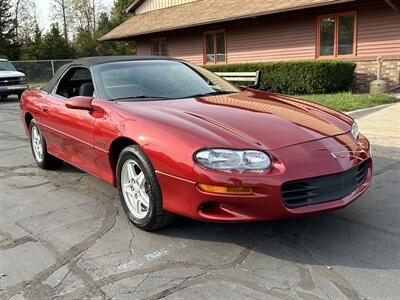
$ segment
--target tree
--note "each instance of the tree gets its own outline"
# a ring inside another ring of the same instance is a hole
[[[24,40],[24,42],[21,46],[20,57],[21,60],[33,60],[40,59],[44,56],[43,54],[43,50],[42,33],[38,25],[37,25],[35,29],[33,37],[29,37],[29,38]]]
[[[114,26],[118,26],[119,25],[128,19],[128,18],[133,15],[125,12],[125,9],[133,2],[130,0],[116,0],[114,3],[114,7],[112,8],[110,21]]]
[[[92,9],[92,16],[89,16],[89,6],[95,8],[96,2],[89,0],[79,0],[75,2],[84,8],[80,11],[85,11],[86,6],[86,13],[83,13],[83,21],[74,39],[73,45],[77,56],[110,55],[127,55],[134,54],[136,50],[133,42],[110,41],[104,42],[99,42],[98,38],[111,30],[123,22],[130,17],[130,14],[125,13],[124,9],[130,4],[130,0],[116,0],[110,15],[105,12],[101,12],[98,16],[96,12]]]
[[[14,27],[15,21],[12,17],[11,8],[9,0],[0,0],[0,57],[14,58],[16,53],[11,51],[15,42],[15,34]]]
[[[74,57],[74,52],[68,42],[61,33],[57,24],[53,23],[51,26],[50,31],[43,35],[41,31],[37,25],[34,36],[25,40],[21,47],[21,51],[20,60],[34,60],[57,59],[61,59]]]
[[[64,39],[68,41],[69,35],[70,32],[74,30],[76,22],[76,18],[74,8],[74,1],[72,0],[53,0],[53,10],[54,12],[53,17],[53,21],[57,22],[58,18],[62,20],[62,27]]]
[[[15,9],[15,35],[17,42],[18,40],[18,36],[19,32],[18,31],[18,15],[19,7],[21,0],[16,0]]]
[[[78,30],[73,42],[73,47],[78,57],[89,56],[95,56],[97,55],[96,51],[96,47],[98,42],[93,37],[92,33],[84,28],[78,28]]]
[[[125,8],[132,2],[129,0],[117,0],[114,2],[114,6],[111,11],[110,18],[106,13],[102,13],[99,18],[98,27],[96,34],[96,39],[100,37],[108,32],[128,19],[132,15],[125,12]],[[100,42],[96,48],[96,52],[100,55],[130,55],[135,54],[136,51],[134,42],[110,41],[103,41],[105,42]]]
[[[71,48],[68,41],[64,37],[61,33],[59,29],[58,24],[53,23],[49,32],[43,37],[42,46],[42,54],[40,59],[61,59],[70,58],[74,56],[73,50]]]
[[[34,0],[20,0],[16,2],[18,5],[18,9],[16,12],[16,16],[18,27],[18,42],[23,43],[33,38],[35,31],[38,26],[37,15],[37,11],[36,4]]]
[[[110,41],[99,43],[98,38],[122,23],[131,16],[123,11],[133,0],[115,0],[113,9],[108,13],[104,11],[101,0],[52,0],[54,15],[53,14],[54,23],[47,32],[43,32],[40,28],[37,20],[35,0],[11,0],[14,6],[10,9],[10,0],[0,0],[0,55],[15,59],[31,60],[72,58],[78,56],[113,55],[127,55],[135,53],[135,47],[133,42]],[[15,37],[18,31],[18,38]]]
[[[74,0],[74,9],[76,17],[78,27],[87,31],[95,35],[97,28],[97,20],[102,11],[103,11],[104,7],[102,0]]]

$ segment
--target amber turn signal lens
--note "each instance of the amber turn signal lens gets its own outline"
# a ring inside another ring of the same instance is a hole
[[[221,194],[236,195],[249,195],[253,194],[253,192],[251,188],[236,187],[229,187],[217,186],[205,184],[198,184],[199,189],[206,192]]]

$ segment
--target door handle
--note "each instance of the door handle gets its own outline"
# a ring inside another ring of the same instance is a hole
[[[43,112],[48,112],[49,108],[50,107],[46,105],[42,105],[42,108]]]

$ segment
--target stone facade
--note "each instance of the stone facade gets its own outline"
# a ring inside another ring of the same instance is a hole
[[[369,58],[363,58],[355,59],[356,66],[354,83],[353,85],[353,89],[358,92],[365,93],[369,91],[370,82],[376,79],[377,75],[377,69],[378,65],[377,61],[377,57],[371,57]],[[390,57],[383,57],[382,79],[386,81],[389,89],[394,88],[400,85],[400,56],[394,56]]]

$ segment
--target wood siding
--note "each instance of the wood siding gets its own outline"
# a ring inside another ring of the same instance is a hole
[[[198,33],[194,35],[182,36],[175,36],[168,39],[173,47],[169,48],[169,55],[173,57],[178,57],[196,64],[201,65],[203,64],[203,56],[202,35]]]
[[[318,15],[337,12],[356,10],[358,15],[357,42],[356,60],[367,57],[386,56],[400,56],[400,14],[396,12],[383,1],[364,1],[355,4],[343,5],[321,9],[317,11],[305,12],[288,16],[271,16],[245,22],[239,22],[193,30],[179,31],[163,34],[156,37],[167,37],[168,43],[169,55],[175,57],[187,60],[197,64],[203,64],[202,32],[209,30],[225,28],[227,44],[227,63],[234,63],[268,61],[297,60],[316,59],[316,20]],[[146,41],[150,39],[146,37],[137,41],[139,55],[150,55],[150,44]]]
[[[315,56],[315,20],[311,17],[295,17],[288,20],[280,19],[272,22],[268,21],[258,24],[243,26],[236,26],[226,29],[227,39],[227,55],[228,63],[252,62],[259,61],[296,60],[305,59],[313,59]]]
[[[147,40],[140,40],[136,41],[136,51],[137,55],[142,56],[146,56],[151,55],[151,41],[146,39]]]
[[[372,3],[359,8],[358,15],[358,34],[357,57],[380,56],[400,56],[400,13],[395,11],[387,5],[385,5],[382,0],[382,4]]]
[[[168,51],[168,55],[172,57],[178,58],[189,61],[198,65],[202,65],[203,63],[202,33],[197,32],[196,34],[184,35],[177,35],[167,36]],[[144,56],[151,55],[151,43],[146,39],[136,41],[137,47],[137,55]]]
[[[140,14],[152,11],[169,7],[188,3],[193,2],[199,0],[147,0],[136,9],[135,12],[136,14]]]

